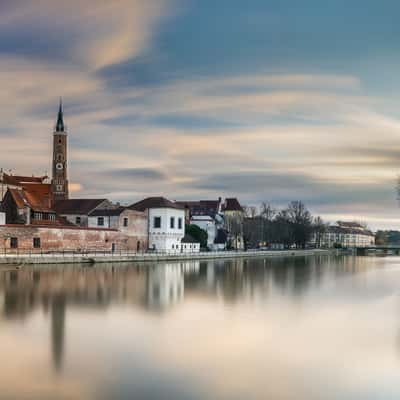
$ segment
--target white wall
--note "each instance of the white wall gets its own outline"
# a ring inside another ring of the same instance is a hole
[[[4,212],[0,212],[0,225],[5,225],[6,221],[6,214]]]
[[[165,208],[153,208],[148,210],[149,216],[148,222],[149,226],[149,248],[158,251],[169,252],[173,253],[176,252],[180,252],[180,242],[185,233],[185,212],[183,209]],[[157,216],[161,218],[161,228],[154,228],[154,220]],[[175,223],[174,229],[170,227],[170,220],[173,216]],[[181,229],[178,228],[178,220],[181,219]]]
[[[195,253],[199,253],[200,251],[200,243],[181,243],[181,252],[186,254]]]
[[[208,216],[195,216],[191,219],[190,223],[199,227],[205,231],[207,232],[208,236],[207,242],[207,246],[211,249],[214,245],[214,241],[216,237],[217,233],[217,228],[215,222],[215,220]]]

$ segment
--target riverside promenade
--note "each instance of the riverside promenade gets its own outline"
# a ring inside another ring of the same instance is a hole
[[[256,250],[242,251],[231,251],[205,252],[184,254],[180,253],[171,254],[161,253],[148,253],[116,252],[112,253],[99,251],[75,253],[70,252],[58,253],[42,252],[44,253],[12,253],[0,254],[0,265],[21,265],[44,264],[80,264],[85,263],[89,264],[104,263],[122,263],[170,261],[184,261],[208,259],[248,258],[253,257],[290,257],[322,255],[328,255],[333,253],[329,250],[312,249],[308,250],[266,250],[260,251]]]

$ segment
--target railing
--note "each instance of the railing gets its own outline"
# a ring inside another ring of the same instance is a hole
[[[49,251],[37,249],[32,250],[14,249],[2,249],[0,252],[0,258],[68,258],[99,258],[103,257],[120,258],[136,257],[151,258],[159,256],[172,257],[176,256],[182,258],[197,256],[200,258],[217,257],[241,256],[245,256],[269,254],[276,254],[289,255],[301,252],[305,254],[310,253],[323,253],[326,251],[317,249],[301,250],[277,250],[273,249],[267,250],[228,250],[192,252],[187,251],[183,252],[171,250],[167,251],[157,251],[153,250],[145,251],[136,251],[118,250],[112,251],[108,250],[88,249],[77,251],[69,250],[57,251],[49,250]]]

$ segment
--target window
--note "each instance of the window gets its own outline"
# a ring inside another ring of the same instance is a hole
[[[153,226],[155,228],[161,228],[161,217],[154,217]]]
[[[33,247],[36,249],[41,247],[41,242],[40,238],[36,237],[34,238],[33,239]]]
[[[176,218],[172,217],[170,219],[170,228],[173,229],[175,228],[175,219]]]
[[[77,216],[76,219],[76,224],[81,224],[81,217]]]
[[[104,226],[104,217],[98,217],[97,221],[97,225],[100,226]]]
[[[49,220],[54,221],[56,220],[56,215],[54,214],[49,214]]]
[[[172,249],[174,249],[174,244],[172,244]]]
[[[123,221],[123,225],[124,227],[128,227],[128,221],[129,223],[128,218],[124,218]]]
[[[178,229],[182,229],[182,218],[179,218],[178,221]]]
[[[10,247],[13,249],[17,249],[18,247],[18,238],[12,237],[10,239]]]
[[[38,220],[42,220],[42,213],[36,212],[38,213],[34,213],[34,219]]]

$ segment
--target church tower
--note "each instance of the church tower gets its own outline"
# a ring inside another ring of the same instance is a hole
[[[68,199],[69,195],[68,190],[67,165],[67,131],[65,125],[64,126],[62,101],[60,99],[60,102],[57,120],[53,136],[53,151],[52,174],[52,189],[54,202],[62,200]]]

